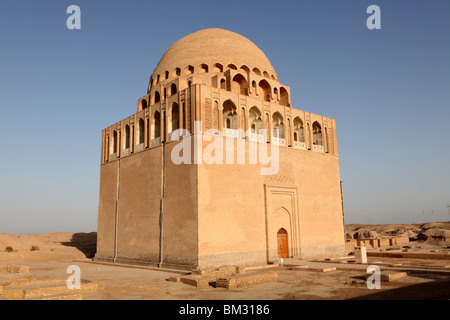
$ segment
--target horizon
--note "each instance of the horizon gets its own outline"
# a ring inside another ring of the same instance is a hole
[[[276,71],[280,82],[290,87],[292,107],[335,119],[346,225],[355,224],[381,225],[394,224],[418,224],[449,221],[450,173],[448,139],[450,135],[450,23],[450,3],[444,0],[424,1],[349,0],[337,3],[332,1],[279,1],[275,6],[270,1],[230,1],[226,7],[210,1],[158,3],[114,1],[36,2],[28,0],[0,4],[0,31],[2,72],[0,76],[0,133],[3,138],[3,156],[0,161],[2,181],[0,185],[0,233],[16,235],[37,235],[56,232],[88,233],[97,231],[100,166],[101,130],[135,112],[137,100],[144,95],[151,75],[166,50],[175,42],[193,32],[209,28],[221,28],[235,32],[249,39],[263,51]],[[81,30],[69,30],[65,24],[70,15],[65,11],[72,3],[81,7]],[[381,8],[381,30],[369,30],[366,25],[368,6],[376,4]]]

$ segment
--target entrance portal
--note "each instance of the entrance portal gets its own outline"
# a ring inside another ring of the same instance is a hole
[[[277,235],[278,245],[278,258],[287,258],[289,257],[288,250],[288,235],[287,231],[283,228],[282,228],[278,231]]]

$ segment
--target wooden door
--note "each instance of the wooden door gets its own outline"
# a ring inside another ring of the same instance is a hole
[[[289,257],[288,250],[288,236],[287,231],[283,228],[282,228],[278,231],[277,235],[278,245],[278,258],[287,258]]]

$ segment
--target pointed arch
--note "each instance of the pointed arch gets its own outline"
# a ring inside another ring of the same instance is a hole
[[[219,63],[215,63],[212,68],[212,72],[219,72],[219,73],[223,72],[223,65]]]
[[[317,121],[315,121],[312,126],[313,140],[313,145],[322,146],[323,146],[323,142],[322,129],[320,125]]]
[[[233,77],[232,82],[232,92],[238,92],[242,95],[248,95],[248,85],[247,81],[244,76],[240,74],[237,74]]]
[[[284,87],[280,87],[280,99],[279,104],[281,105],[288,106],[289,104],[289,96],[288,92]]]
[[[141,103],[141,110],[143,110],[147,108],[148,106],[147,101],[146,99],[142,99],[140,105]]]
[[[159,91],[156,91],[154,92],[154,96],[153,100],[154,98],[154,103],[152,104],[155,104],[161,101],[161,97]]]
[[[251,107],[249,111],[248,128],[250,129],[251,133],[259,134],[259,130],[263,128],[263,125],[262,114],[258,107],[254,106],[252,107]]]
[[[145,135],[145,124],[143,118],[140,118],[138,122],[139,131],[138,140],[138,144],[140,144],[144,143]]]
[[[177,77],[181,75],[181,69],[177,67],[178,68],[173,69],[171,73],[172,78],[173,77]]]
[[[198,71],[200,73],[208,73],[209,68],[207,64],[201,64],[200,66],[199,64]]]
[[[125,127],[125,144],[124,149],[129,149],[130,147],[130,126],[127,124]]]
[[[171,110],[171,121],[170,126],[171,124],[170,132],[172,132],[180,128],[179,106],[178,103],[174,102],[173,102]]]
[[[238,116],[237,112],[237,108],[233,101],[231,100],[226,100],[223,104],[222,118],[223,120],[223,128],[228,129],[232,129],[237,130],[239,126]]]
[[[151,137],[152,141],[154,139],[160,138],[160,133],[161,117],[159,112],[157,111],[155,111],[153,117],[152,116],[151,131]]]
[[[305,142],[305,136],[304,132],[303,121],[299,118],[301,117],[296,117],[293,122],[294,140],[296,142]]]
[[[272,128],[273,130],[277,130],[278,128],[278,132],[274,131],[272,133],[275,138],[284,139],[285,139],[285,128],[284,119],[282,115],[277,110],[272,116]]]
[[[170,87],[170,95],[173,95],[177,93],[177,85],[174,83],[172,83]]]
[[[117,132],[115,129],[113,132],[113,141],[112,150],[111,154],[117,154],[117,147],[118,141]]]
[[[194,67],[191,65],[187,65],[189,66],[186,66],[184,71],[186,75],[193,74],[194,72]]]
[[[245,65],[242,65],[240,68],[240,72],[244,72],[246,74],[250,73],[250,69]]]
[[[266,101],[271,101],[271,87],[269,83],[265,80],[261,80],[259,83],[259,94],[262,95],[263,100]]]

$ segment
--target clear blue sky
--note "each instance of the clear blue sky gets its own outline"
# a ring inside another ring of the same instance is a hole
[[[348,0],[336,1],[123,1],[13,1],[1,0],[0,5],[0,233],[31,234],[59,231],[84,232],[97,231],[101,129],[136,112],[136,100],[145,95],[149,78],[160,58],[172,43],[193,32],[212,27],[228,29],[249,38],[264,51],[277,72],[280,82],[291,87],[293,107],[337,119],[341,177],[344,182],[346,223],[406,223],[432,220],[431,209],[437,221],[449,220],[447,206],[450,196],[450,0],[411,1]],[[81,7],[81,30],[68,30],[66,9],[71,3]],[[371,3],[381,7],[381,30],[368,30],[366,9]]]

